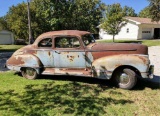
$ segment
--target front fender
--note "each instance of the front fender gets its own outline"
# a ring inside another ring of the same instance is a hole
[[[98,77],[99,75],[100,77],[100,73],[104,72],[108,73],[108,76],[111,76],[113,71],[120,66],[127,65],[127,66],[131,66],[137,69],[141,72],[147,72],[148,68],[150,61],[149,63],[148,55],[140,55],[134,54],[136,55],[130,54],[124,54],[119,55],[116,55],[103,57],[98,59],[93,62],[92,66],[93,66],[95,71]]]
[[[42,64],[38,57],[35,56],[30,54],[25,54],[21,55],[15,55],[14,57],[14,55],[9,58],[6,63],[7,67],[12,70],[20,71],[21,66],[22,67],[26,67],[39,68],[43,65]]]

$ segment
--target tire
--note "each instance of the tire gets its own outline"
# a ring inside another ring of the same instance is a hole
[[[128,90],[131,89],[136,85],[137,81],[136,73],[132,70],[127,68],[123,69],[120,69],[115,72],[113,76],[114,80],[114,81],[119,88],[126,89]]]
[[[34,68],[30,68],[28,67],[26,68],[22,68],[21,72],[22,76],[28,79],[34,80],[35,79],[39,76],[38,75],[35,69]]]

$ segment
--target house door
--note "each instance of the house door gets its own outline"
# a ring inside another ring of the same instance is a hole
[[[143,29],[142,30],[142,39],[151,39],[152,37],[151,38],[151,33],[152,29],[150,28],[145,28]]]

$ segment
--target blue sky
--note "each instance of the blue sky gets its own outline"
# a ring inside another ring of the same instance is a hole
[[[145,7],[149,5],[147,4],[149,4],[147,0],[100,0],[103,2],[107,4],[119,3],[123,6],[127,5],[128,6],[133,8],[136,12],[137,13],[143,9]],[[8,12],[10,6],[11,7],[13,5],[18,5],[16,4],[20,3],[24,1],[28,1],[26,0],[0,0],[0,17],[3,16]]]

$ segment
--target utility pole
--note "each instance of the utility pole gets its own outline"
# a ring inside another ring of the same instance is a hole
[[[31,27],[31,23],[30,10],[30,4],[29,0],[27,0],[27,4],[28,18],[28,23],[29,31],[28,29],[29,33],[29,43],[30,45],[33,41],[32,32]]]

